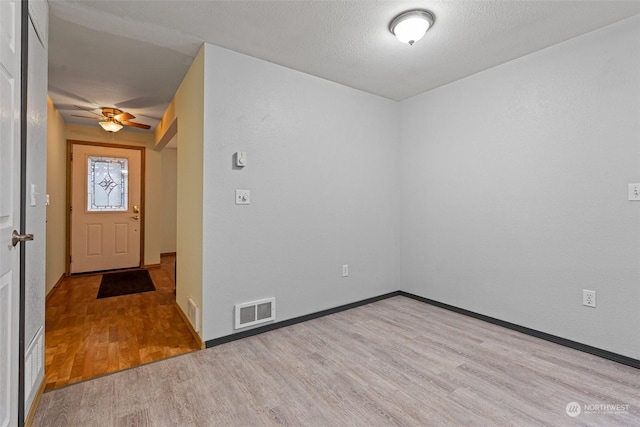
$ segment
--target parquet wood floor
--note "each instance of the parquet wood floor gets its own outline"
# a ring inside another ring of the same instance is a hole
[[[400,296],[385,300],[200,351],[150,364],[44,393],[35,414],[33,427],[70,427],[171,426],[190,427],[227,426],[383,427],[394,426],[640,426],[640,370]],[[582,412],[571,412],[579,404]]]
[[[55,388],[98,376],[199,349],[198,345],[175,307],[174,256],[162,256],[161,267],[148,269],[157,291],[100,299],[96,299],[102,275],[73,276],[64,279],[60,285],[53,290],[46,304],[45,349],[45,361],[46,391]]]

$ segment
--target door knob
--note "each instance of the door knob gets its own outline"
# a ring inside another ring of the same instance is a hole
[[[34,239],[34,235],[32,234],[22,234],[24,235],[19,234],[16,230],[13,230],[12,235],[12,244],[14,247],[20,242],[28,241],[32,241]]]
[[[136,214],[140,212],[139,206],[138,205],[134,205],[133,208],[133,213],[137,213]]]
[[[133,215],[135,216],[130,217],[135,220],[139,220],[139,216],[137,215]]]

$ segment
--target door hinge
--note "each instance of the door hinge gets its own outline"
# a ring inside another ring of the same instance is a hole
[[[72,261],[72,257],[70,255],[69,259],[69,263],[73,262]]]
[[[70,212],[72,212],[72,205],[70,205],[69,208],[70,208]]]
[[[70,161],[73,161],[73,152],[71,152],[70,155]]]

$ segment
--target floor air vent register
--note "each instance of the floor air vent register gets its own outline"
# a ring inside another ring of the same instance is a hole
[[[275,298],[269,298],[261,300],[254,301],[235,305],[235,329],[239,329],[264,323],[275,320]]]
[[[199,332],[199,310],[196,303],[190,296],[188,299],[187,316],[195,332]]]

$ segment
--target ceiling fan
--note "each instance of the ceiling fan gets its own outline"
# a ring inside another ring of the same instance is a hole
[[[122,110],[114,108],[102,107],[102,115],[88,110],[86,111],[95,116],[95,117],[80,115],[71,115],[75,117],[85,118],[95,120],[100,120],[99,123],[103,129],[109,132],[116,132],[120,130],[125,126],[129,126],[144,129],[150,129],[149,125],[129,121],[135,118],[135,116],[127,112],[123,112]]]

